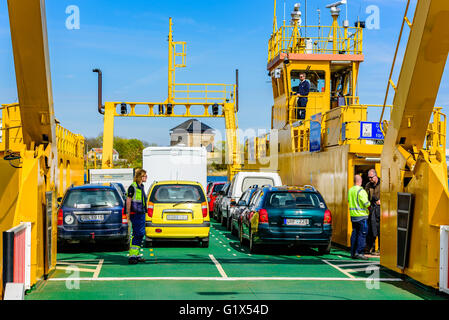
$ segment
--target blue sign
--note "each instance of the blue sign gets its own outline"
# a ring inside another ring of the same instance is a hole
[[[317,152],[321,151],[321,113],[311,116],[310,133],[310,152]]]
[[[360,139],[361,139],[381,140],[385,138],[381,130],[380,125],[378,122],[361,122],[360,133]]]

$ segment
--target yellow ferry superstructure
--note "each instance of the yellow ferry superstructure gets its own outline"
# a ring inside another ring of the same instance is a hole
[[[277,150],[264,150],[269,144],[267,140],[273,139],[273,132],[277,132],[278,152],[277,164],[283,183],[287,185],[314,185],[322,194],[326,195],[326,201],[332,212],[334,233],[333,242],[349,247],[351,230],[347,202],[347,191],[352,185],[353,175],[357,173],[365,173],[372,168],[380,169],[380,157],[383,145],[374,144],[373,140],[360,139],[360,123],[367,120],[368,107],[377,107],[359,104],[357,93],[359,66],[364,61],[363,48],[363,24],[359,23],[352,27],[347,24],[342,28],[338,23],[340,8],[331,7],[333,26],[301,26],[299,5],[295,5],[291,25],[282,24],[278,29],[275,16],[272,35],[269,40],[267,69],[271,77],[274,101],[271,118],[272,136],[259,137],[248,141],[246,148],[249,152],[247,159],[257,159],[255,164],[246,164],[244,169],[261,169],[264,156],[274,155]],[[299,84],[299,73],[305,73],[311,87],[304,119],[297,119],[298,98],[294,87]],[[321,146],[319,152],[310,152],[310,140],[311,124],[314,120],[320,123]]]
[[[333,242],[349,248],[352,229],[348,206],[347,195],[355,174],[361,174],[364,179],[364,184],[368,182],[367,173],[370,169],[376,169],[381,179],[381,160],[386,122],[383,129],[378,119],[368,119],[368,112],[379,111],[383,108],[390,112],[391,106],[361,104],[357,95],[360,65],[364,61],[363,48],[364,22],[355,22],[352,27],[347,20],[342,27],[338,23],[342,1],[329,5],[333,21],[332,26],[302,26],[299,4],[295,4],[290,25],[277,26],[275,0],[275,11],[272,34],[268,44],[268,62],[267,67],[272,83],[274,102],[271,114],[271,132],[267,135],[249,139],[245,143],[245,164],[242,170],[278,170],[284,185],[314,185],[324,196],[333,216]],[[433,110],[433,122],[429,126],[427,148],[431,148],[432,141],[437,141],[438,146],[445,146],[446,117],[440,113],[441,107]],[[299,83],[299,73],[304,73],[311,86],[307,106],[302,112],[298,112],[298,97],[295,88]],[[311,145],[318,143],[318,148],[311,151]]]

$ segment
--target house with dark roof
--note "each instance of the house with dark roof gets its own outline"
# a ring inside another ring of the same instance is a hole
[[[215,130],[209,126],[201,122],[196,119],[192,119],[185,122],[170,130],[170,145],[173,146],[180,145],[184,145],[188,147],[200,147],[205,146],[208,152],[213,152],[214,148]]]
[[[102,160],[103,153],[103,149],[101,148],[92,148],[88,153],[88,159],[90,160],[94,160],[95,158],[98,160]],[[118,161],[119,159],[119,154],[114,148],[113,150],[113,161]]]

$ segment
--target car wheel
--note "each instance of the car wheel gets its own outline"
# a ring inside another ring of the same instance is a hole
[[[206,238],[202,240],[201,243],[201,247],[204,248],[208,248],[209,246],[209,238]]]
[[[235,236],[238,236],[238,232],[234,225],[234,223],[232,219],[231,220],[231,229],[230,227],[231,231],[231,234]]]
[[[121,247],[123,251],[125,251],[129,250],[130,244],[130,240],[128,236],[126,239],[121,242]]]
[[[226,226],[226,221],[227,223],[225,216],[224,218],[223,214],[221,214],[221,224],[222,226]]]
[[[258,252],[259,247],[254,242],[254,236],[251,230],[250,231],[250,240],[249,247],[250,253],[252,253],[253,254]]]
[[[320,246],[318,247],[318,251],[319,255],[323,255],[328,254],[331,252],[331,242],[329,242],[328,245]]]
[[[231,230],[232,224],[232,218],[230,215],[227,219],[226,228],[228,231],[233,231]]]
[[[244,245],[243,230],[243,225],[240,225],[239,232],[239,240],[242,247]]]
[[[145,246],[146,248],[150,248],[153,247],[153,240],[148,238],[145,240]]]

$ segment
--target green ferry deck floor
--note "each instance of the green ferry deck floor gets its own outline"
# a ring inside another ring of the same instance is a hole
[[[113,248],[103,245],[74,245],[63,253],[59,253],[57,268],[46,281],[39,282],[26,296],[26,300],[445,300],[449,297],[418,286],[379,266],[379,257],[371,257],[368,261],[352,260],[348,252],[334,247],[330,254],[321,256],[313,249],[285,249],[278,247],[268,248],[257,254],[250,254],[247,246],[241,247],[239,241],[220,225],[212,221],[210,244],[209,248],[202,248],[196,243],[156,243],[155,248],[144,248],[142,252],[147,261],[136,265],[128,265],[127,252],[118,252]]]

